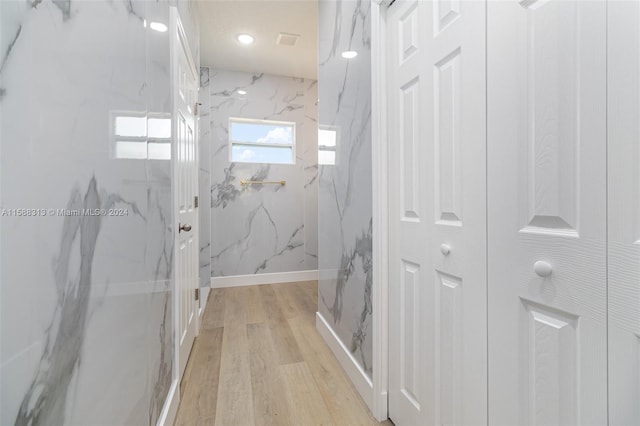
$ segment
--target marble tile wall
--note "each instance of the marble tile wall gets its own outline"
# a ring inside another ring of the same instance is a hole
[[[211,268],[213,277],[296,271],[317,269],[317,212],[316,207],[317,179],[317,129],[316,118],[317,81],[296,78],[211,69],[208,75],[210,100],[210,162],[211,189],[210,194],[211,216]],[[229,117],[296,122],[296,165],[231,163],[229,158],[228,125]],[[264,185],[241,187],[241,179],[258,180],[286,180],[286,186]],[[247,95],[238,95],[238,88],[246,91]]]
[[[210,71],[208,67],[200,67],[200,88],[199,95],[200,109],[198,126],[200,140],[199,163],[199,247],[199,265],[200,287],[209,287],[211,282],[211,201],[210,197],[211,179],[211,154],[210,149],[211,145],[210,118],[210,106],[209,73]]]
[[[124,158],[115,154],[114,117],[171,119],[169,33],[156,32],[144,25],[145,20],[169,24],[169,2],[133,0],[91,1],[68,0],[0,1],[0,210],[0,369],[0,424],[37,425],[62,424],[155,424],[165,401],[171,380],[173,346],[172,311],[173,238],[171,200],[171,169],[169,160]],[[137,141],[145,146],[152,143],[144,128]],[[194,17],[184,16],[185,23],[197,37]],[[190,5],[173,1],[186,15],[194,12]],[[33,209],[30,217],[10,209]],[[90,213],[96,209],[107,209],[107,216]],[[199,40],[191,39],[194,52]]]
[[[336,165],[319,165],[318,203],[319,311],[361,364],[364,370],[370,375],[372,370],[372,206],[371,109],[370,2],[366,0],[319,0],[319,126],[337,131]],[[350,61],[341,57],[342,52],[356,50],[359,55]]]
[[[304,251],[306,268],[312,270],[317,269],[318,265],[318,152],[318,85],[317,81],[307,81],[304,86],[304,103],[305,107],[304,116],[304,127],[303,132],[305,142],[303,148],[304,188],[304,201],[305,247]]]

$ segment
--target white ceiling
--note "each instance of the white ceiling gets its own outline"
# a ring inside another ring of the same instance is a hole
[[[223,69],[317,79],[317,25],[318,9],[317,0],[294,0],[284,1],[262,0],[205,0],[198,3],[200,22],[201,65]],[[276,40],[280,32],[301,35],[294,47],[277,45]],[[247,33],[255,36],[256,42],[249,46],[242,45],[235,39],[238,33]]]

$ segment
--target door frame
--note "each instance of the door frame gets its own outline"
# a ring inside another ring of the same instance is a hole
[[[171,317],[173,330],[172,337],[173,343],[171,383],[162,411],[157,423],[159,425],[172,425],[176,417],[180,401],[180,383],[182,378],[180,374],[180,358],[179,301],[176,296],[179,290],[176,276],[177,256],[173,256],[170,288],[172,299],[172,313]],[[170,96],[172,128],[172,141],[176,141],[176,124],[177,120],[175,104],[175,91],[179,84],[175,70],[177,58],[177,49],[182,49],[173,36],[170,39]],[[169,35],[178,32],[186,45],[185,52],[190,66],[196,77],[196,85],[199,73],[189,47],[188,39],[178,11],[177,6],[171,6],[169,20]],[[177,159],[176,144],[172,143],[170,175],[172,183],[171,188],[171,215],[172,221],[171,225],[173,242],[175,242],[176,225],[175,221],[179,203],[177,190],[174,183],[176,171],[175,159]],[[197,116],[194,116],[194,137],[196,165],[199,160],[199,137]],[[195,324],[195,337],[199,335],[200,321],[200,310],[197,304],[194,318]],[[177,250],[174,243],[173,251]]]
[[[179,50],[184,52],[192,72],[196,80],[196,92],[198,88],[198,78],[199,74],[189,46],[189,41],[183,26],[177,7],[171,7],[170,28],[178,33],[182,43],[176,43],[175,37],[171,37],[170,41],[171,47],[171,93],[172,115],[172,140],[176,141],[177,119],[175,100],[175,92],[180,83],[176,72],[177,58]],[[174,364],[174,375],[179,383],[182,378],[180,374],[180,341],[179,318],[180,312],[179,300],[176,295],[180,289],[175,274],[177,270],[177,262],[178,256],[173,255],[173,281],[172,285],[173,293],[174,346],[175,355]],[[179,211],[179,196],[176,186],[172,184],[172,202],[174,241],[177,227],[176,219]],[[197,111],[194,110],[194,142],[196,171],[199,163],[199,147]],[[176,171],[177,145],[173,142],[172,147],[171,174],[172,182],[176,182]],[[199,304],[196,304],[194,319],[195,323],[195,338],[199,333],[200,323]],[[200,228],[196,226],[196,237]],[[199,277],[197,285],[199,289]],[[174,253],[176,248],[174,244]]]
[[[373,400],[368,403],[376,420],[382,421],[388,419],[388,393],[389,349],[388,338],[389,320],[388,309],[389,289],[388,285],[389,243],[389,222],[388,153],[389,147],[387,135],[387,99],[386,88],[388,83],[386,55],[387,9],[394,0],[371,0],[371,57],[372,79],[372,225],[373,243],[372,322],[373,326],[372,361]]]

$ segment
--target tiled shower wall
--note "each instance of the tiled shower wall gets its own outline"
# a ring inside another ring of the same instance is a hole
[[[201,100],[203,111],[200,119],[202,144],[210,143],[209,147],[201,147],[201,159],[205,162],[205,153],[209,155],[209,164],[201,164],[201,181],[211,180],[210,194],[201,193],[204,205],[206,196],[210,207],[211,234],[201,236],[201,277],[207,266],[207,243],[202,240],[210,236],[210,267],[212,277],[313,270],[317,268],[317,81],[307,79],[201,68]],[[296,165],[238,163],[231,163],[229,157],[228,122],[230,117],[296,122]],[[254,185],[246,188],[240,185],[241,179],[256,180],[287,181],[286,185]],[[243,89],[248,94],[239,96],[237,89]]]
[[[211,168],[210,151],[211,145],[210,112],[210,98],[209,83],[210,69],[207,67],[200,67],[200,85],[199,94],[200,110],[198,119],[199,141],[199,238],[199,269],[200,287],[209,287],[211,283],[211,244],[212,240],[211,231],[211,201],[210,197],[211,177]]]
[[[319,283],[319,312],[329,323],[366,372],[371,376],[372,362],[372,213],[371,106],[370,1],[319,0],[319,127],[337,131],[336,165],[319,165],[318,225]],[[356,50],[359,55],[350,61],[341,57],[342,52]]]
[[[5,214],[1,216],[0,311],[0,424],[156,424],[171,383],[173,346],[172,335],[172,289],[173,238],[171,200],[171,169],[169,160],[117,158],[114,154],[114,116],[152,117],[171,120],[169,32],[153,32],[146,23],[154,21],[169,24],[169,1],[108,0],[0,1],[0,204]],[[188,2],[178,3],[197,62],[198,31]],[[107,216],[89,214],[96,209],[107,209]],[[29,216],[10,209],[33,209]],[[140,143],[146,144],[149,138],[143,132]]]

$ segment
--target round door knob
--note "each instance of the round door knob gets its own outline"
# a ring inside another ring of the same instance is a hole
[[[446,256],[450,254],[451,250],[451,247],[447,244],[441,244],[440,249],[441,253]]]
[[[552,272],[552,267],[548,262],[542,261],[537,261],[534,265],[534,271],[538,276],[543,277],[548,277]]]
[[[191,225],[187,224],[180,224],[179,227],[179,233],[183,231],[188,232],[192,229]]]

